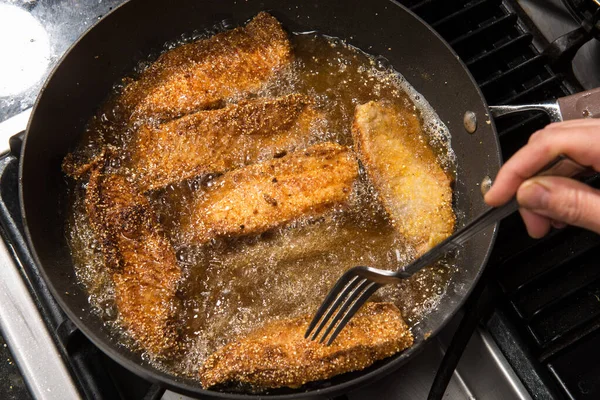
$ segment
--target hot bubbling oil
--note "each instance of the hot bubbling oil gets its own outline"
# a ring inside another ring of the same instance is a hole
[[[152,195],[152,201],[175,248],[183,275],[178,296],[182,302],[176,316],[186,351],[177,359],[158,365],[172,373],[193,376],[207,356],[223,345],[271,320],[314,312],[329,289],[344,271],[356,265],[367,265],[392,270],[410,261],[409,251],[388,220],[362,170],[348,205],[317,220],[297,222],[260,235],[231,239],[218,239],[205,246],[183,247],[178,222],[191,207],[186,207],[194,191],[210,183],[210,176],[184,182]],[[450,147],[448,131],[424,99],[396,72],[379,64],[375,59],[337,39],[315,34],[294,35],[295,60],[292,66],[276,80],[261,90],[259,97],[276,97],[292,93],[305,93],[327,117],[313,128],[316,141],[333,141],[353,147],[351,127],[355,107],[373,99],[391,102],[420,115],[432,146],[449,173],[453,173],[454,157]],[[74,189],[75,199],[69,227],[69,236],[78,277],[88,290],[91,303],[105,321],[121,334],[115,320],[114,294],[109,274],[103,268],[102,259],[87,221],[82,200],[82,187]],[[394,301],[401,309],[409,325],[414,325],[438,304],[445,290],[453,267],[439,264],[394,287],[387,287],[376,294],[375,299]],[[127,154],[128,130],[112,121],[118,118],[98,117],[90,125],[89,133],[81,146],[93,151],[104,142],[123,148],[122,154]],[[115,101],[105,105],[103,114],[114,112]],[[122,173],[131,174],[123,162]],[[94,139],[94,134],[102,133],[102,140]]]

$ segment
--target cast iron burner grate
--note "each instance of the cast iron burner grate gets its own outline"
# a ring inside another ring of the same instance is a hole
[[[579,399],[600,399],[600,268],[598,261],[600,254],[600,236],[574,227],[559,231],[540,241],[533,241],[527,238],[521,227],[517,228],[518,221],[511,219],[502,228],[497,242],[503,245],[494,252],[498,257],[497,270],[499,275],[497,284],[502,294],[500,305],[488,324],[491,331],[505,343],[508,358],[517,363],[528,362],[532,363],[541,381],[547,381],[547,373],[554,378],[564,398]],[[596,188],[600,187],[600,180],[597,176],[587,182]],[[507,339],[512,334],[515,338]]]

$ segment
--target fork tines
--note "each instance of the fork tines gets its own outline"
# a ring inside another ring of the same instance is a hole
[[[347,271],[336,283],[326,297],[309,325],[305,334],[305,339],[310,337],[310,341],[318,338],[321,331],[325,328],[324,332],[321,336],[319,342],[328,345],[332,343],[349,321],[374,292],[378,290],[382,285],[372,281],[357,273],[358,266]]]

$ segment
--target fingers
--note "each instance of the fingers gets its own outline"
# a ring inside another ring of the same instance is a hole
[[[521,208],[519,211],[524,222],[526,226],[528,234],[533,238],[537,239],[542,237],[546,235],[550,230],[551,224],[549,218],[539,215],[525,208]]]
[[[600,145],[597,145],[600,138],[600,120],[575,120],[556,124],[552,124],[532,136],[529,143],[512,156],[501,169],[492,187],[485,196],[485,200],[489,205],[498,206],[508,201],[516,192],[519,186],[527,179],[532,176],[560,154],[565,154],[584,166],[590,166],[600,171]]]
[[[600,191],[572,179],[561,177],[536,177],[527,181],[518,189],[517,200],[522,208],[521,212],[529,233],[533,237],[541,237],[547,233],[551,224],[562,228],[566,224],[582,227],[600,233]]]

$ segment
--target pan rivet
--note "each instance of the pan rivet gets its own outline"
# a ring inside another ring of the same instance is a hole
[[[475,113],[471,111],[466,111],[464,115],[463,121],[464,125],[465,128],[468,133],[472,134],[476,131],[477,127],[477,118]]]
[[[481,184],[481,191],[482,195],[484,195],[488,192],[492,185],[492,181],[490,177],[489,176],[485,176],[482,181]]]

